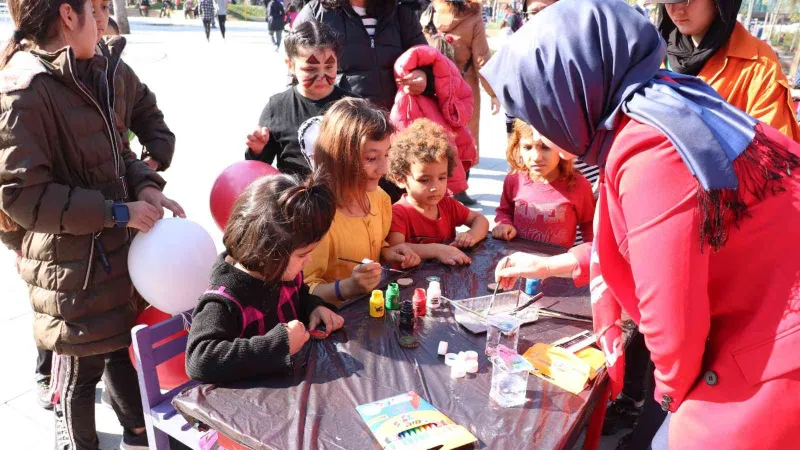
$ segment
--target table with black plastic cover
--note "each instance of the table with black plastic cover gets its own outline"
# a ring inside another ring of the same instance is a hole
[[[362,299],[345,306],[339,313],[345,318],[344,328],[323,341],[311,340],[295,358],[294,376],[261,378],[224,385],[202,385],[185,390],[172,401],[183,415],[215,429],[229,439],[252,449],[381,449],[356,411],[355,406],[414,390],[455,422],[469,429],[479,440],[479,448],[507,449],[572,449],[587,423],[592,410],[605,391],[606,377],[604,373],[579,395],[574,395],[536,377],[529,377],[527,403],[518,408],[500,408],[489,398],[492,365],[484,355],[486,335],[473,335],[456,323],[450,306],[430,308],[426,316],[417,320],[414,334],[422,345],[414,349],[401,348],[398,343],[398,311],[390,311],[382,318],[371,318],[368,313],[368,300]],[[411,299],[414,287],[427,287],[426,278],[433,275],[440,277],[443,295],[454,300],[485,295],[497,264],[502,257],[516,251],[543,254],[563,253],[565,249],[534,242],[518,240],[509,243],[489,238],[468,252],[474,261],[471,266],[449,267],[428,261],[410,275],[415,285],[401,290],[401,299]],[[536,303],[558,311],[591,315],[588,289],[575,287],[570,279],[553,278],[542,281],[545,297]],[[520,354],[537,342],[550,342],[591,328],[591,324],[550,318],[541,318],[535,323],[523,326],[519,346]],[[479,372],[457,380],[450,379],[450,368],[437,353],[439,341],[448,341],[450,352],[474,350],[479,353]]]

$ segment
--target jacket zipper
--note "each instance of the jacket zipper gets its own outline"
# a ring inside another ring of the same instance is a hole
[[[70,55],[69,54],[70,73],[75,83],[79,88],[90,100],[96,107],[99,112],[100,112],[112,143],[112,158],[114,162],[115,170],[115,174],[118,179],[121,179],[119,167],[119,156],[116,147],[116,141],[112,130],[102,108],[92,96],[75,77],[75,69],[72,65],[72,61],[74,57],[71,49],[69,49]],[[123,183],[123,187],[126,192],[127,189]],[[106,87],[107,91],[108,94],[108,87]],[[103,57],[107,60],[107,58]]]
[[[95,236],[96,235],[92,234],[91,240],[89,260],[84,282],[83,289],[85,292],[88,288],[89,283],[93,270],[94,263],[95,241]]]
[[[71,49],[69,49],[70,54],[68,59],[70,66],[70,73],[74,82],[84,94],[95,106],[100,113],[109,134],[112,146],[112,161],[114,162],[115,176],[122,182],[125,200],[127,200],[127,184],[124,179],[120,174],[120,166],[119,168],[120,155],[118,154],[117,141],[114,136],[114,132],[102,108],[99,104],[77,79],[75,75],[75,69],[72,63],[74,56]],[[93,271],[96,240],[102,232],[92,235],[88,265],[83,287],[84,291],[88,289],[88,285]],[[110,107],[114,105],[108,86],[109,82],[106,79],[106,92]],[[112,78],[115,76],[118,63],[114,67]],[[108,67],[108,58],[103,56],[106,62],[106,67]],[[110,271],[110,265],[105,266],[107,272]],[[113,114],[109,114],[109,118],[113,119]]]
[[[115,79],[117,70],[121,59],[117,59],[113,68],[110,81],[107,80],[106,89],[110,111],[108,113],[113,126],[115,118],[114,112],[115,102],[115,97],[110,94],[110,87],[113,88],[113,84]],[[127,201],[129,196],[128,192],[127,181],[124,176],[119,176],[119,170],[117,173],[121,182],[123,187],[124,201]],[[119,153],[120,146],[115,133],[112,139],[114,143],[114,154],[118,156],[118,162],[119,160]],[[108,68],[108,57],[103,56],[106,60],[107,66]],[[117,130],[114,126],[112,130]]]

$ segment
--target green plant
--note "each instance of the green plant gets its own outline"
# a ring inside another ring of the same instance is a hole
[[[246,20],[244,13],[245,6],[241,4],[229,4],[227,8],[227,13],[229,17],[232,17],[238,20],[257,21],[264,21],[266,16],[266,9],[264,6],[260,6],[247,5],[246,11],[247,15]]]

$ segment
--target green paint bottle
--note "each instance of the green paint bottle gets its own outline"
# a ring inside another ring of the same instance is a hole
[[[399,310],[400,308],[399,285],[396,283],[390,283],[387,288],[386,292],[385,301],[385,310]]]

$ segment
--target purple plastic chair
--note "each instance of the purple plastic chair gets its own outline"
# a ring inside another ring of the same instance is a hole
[[[199,384],[194,381],[189,381],[165,393],[161,391],[156,370],[157,366],[179,354],[185,352],[188,336],[184,335],[160,346],[154,346],[158,342],[179,332],[185,328],[184,321],[191,321],[191,312],[176,316],[152,326],[138,325],[131,330],[136,364],[150,450],[170,450],[169,438],[171,437],[192,449],[197,450],[202,449],[200,441],[206,433],[200,432],[185,420],[172,405],[172,398],[185,388]]]

